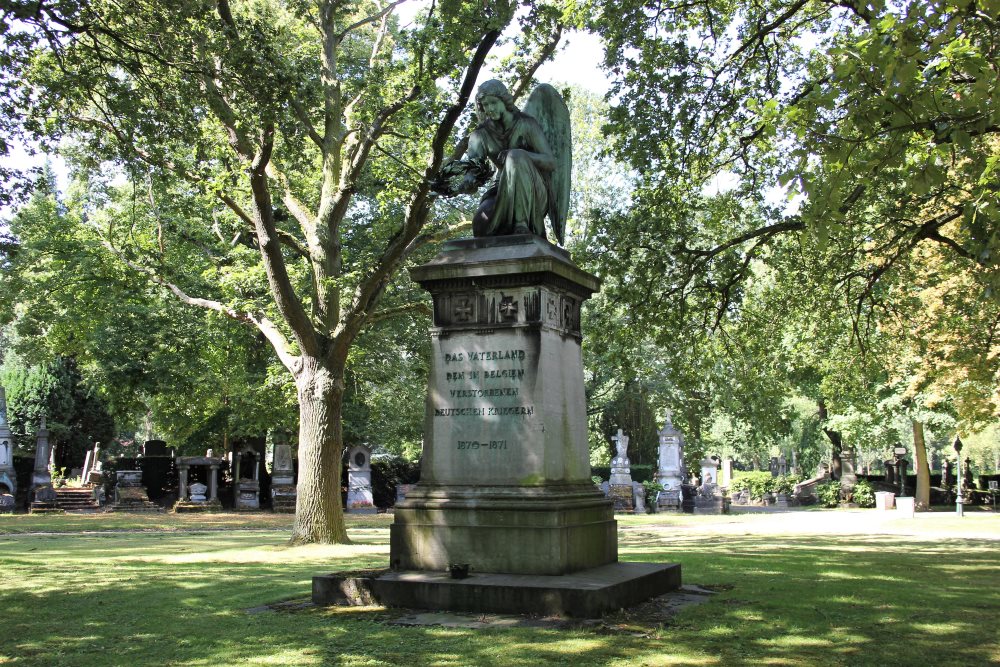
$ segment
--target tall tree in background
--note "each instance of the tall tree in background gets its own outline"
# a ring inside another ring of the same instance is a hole
[[[432,2],[410,28],[401,28],[392,13],[400,2],[204,3],[181,0],[120,4],[72,1],[58,4],[5,2],[3,36],[3,117],[9,131],[15,119],[28,118],[23,129],[38,138],[73,140],[86,184],[86,219],[113,254],[190,305],[208,308],[258,329],[294,378],[299,409],[299,491],[293,542],[347,541],[338,493],[343,434],[341,417],[351,348],[365,327],[415,307],[398,269],[430,243],[451,233],[454,216],[437,215],[429,185],[444,161],[484,61],[514,16],[513,3]],[[521,15],[515,46],[526,62],[510,67],[521,91],[561,33],[559,8],[540,4]],[[105,174],[125,176],[126,187]]]

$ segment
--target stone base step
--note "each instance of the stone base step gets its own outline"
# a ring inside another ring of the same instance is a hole
[[[452,578],[445,572],[417,571],[394,571],[373,578],[331,575],[313,577],[312,602],[317,605],[358,605],[375,603],[406,608],[494,613],[538,614],[590,618],[598,617],[606,612],[630,606],[681,587],[681,568],[680,564],[660,563],[619,562],[559,576],[486,573],[471,573],[460,579]]]
[[[203,502],[179,501],[174,505],[172,511],[176,513],[193,512],[221,512],[223,509],[220,501],[216,500],[211,502]]]

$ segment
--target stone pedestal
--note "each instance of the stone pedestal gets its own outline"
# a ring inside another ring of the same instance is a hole
[[[426,404],[425,443],[420,481],[396,507],[391,533],[390,560],[393,569],[445,571],[450,563],[468,564],[473,572],[561,575],[617,561],[616,525],[611,504],[590,481],[580,330],[580,306],[598,287],[597,279],[574,266],[565,252],[537,237],[526,235],[454,241],[432,262],[412,271],[413,278],[432,294],[434,307],[430,377]]]

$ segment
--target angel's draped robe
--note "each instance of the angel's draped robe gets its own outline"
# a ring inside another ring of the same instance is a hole
[[[549,174],[538,167],[527,152],[539,154],[551,158],[551,152],[540,125],[534,118],[516,111],[509,131],[503,132],[496,123],[487,120],[471,134],[467,156],[473,159],[488,158],[497,169],[497,175],[482,197],[480,207],[474,219],[473,233],[475,237],[505,235],[529,232],[546,238],[544,219],[553,200]]]

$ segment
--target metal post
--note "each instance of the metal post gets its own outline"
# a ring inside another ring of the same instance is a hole
[[[957,487],[956,510],[956,515],[960,517],[964,516],[963,480],[961,454],[963,444],[957,435],[954,446],[957,456]]]

